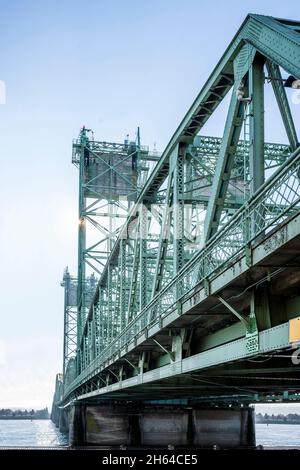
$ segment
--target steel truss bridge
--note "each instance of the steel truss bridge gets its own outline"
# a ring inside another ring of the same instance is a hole
[[[258,401],[300,401],[299,362],[297,352],[300,339],[300,146],[288,99],[300,76],[300,22],[251,14],[247,17],[206,82],[161,155],[141,145],[139,129],[135,141],[127,139],[121,144],[95,141],[89,129],[83,128],[73,144],[73,163],[79,168],[79,217],[78,272],[74,278],[66,270],[63,282],[65,289],[64,366],[55,400],[64,408],[74,402],[96,403],[103,400],[138,400],[162,402],[251,403]],[[273,118],[265,113],[264,94],[268,86],[271,90],[287,135],[287,145],[265,142],[264,121]],[[205,136],[201,130],[228,94],[230,98],[227,114],[223,116],[224,130],[222,138]]]

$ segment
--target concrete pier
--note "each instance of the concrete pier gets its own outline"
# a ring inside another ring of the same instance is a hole
[[[222,448],[227,448],[250,447],[255,446],[255,429],[254,410],[251,408],[229,409],[214,408],[212,409],[203,409],[193,410],[194,445],[202,447],[208,447],[216,445]]]
[[[63,433],[68,433],[69,431],[69,412],[70,412],[69,408],[59,409],[59,424],[58,422],[59,431]]]
[[[71,405],[69,412],[63,411],[60,420],[60,429],[69,430],[70,446],[103,446],[118,447],[122,445],[129,447],[166,447],[170,445],[177,447],[186,447],[211,448],[215,446],[222,448],[255,447],[255,439],[254,409],[250,407],[223,408],[219,407],[209,408],[174,406],[154,406],[127,404],[117,404],[112,403],[104,405],[81,404]]]

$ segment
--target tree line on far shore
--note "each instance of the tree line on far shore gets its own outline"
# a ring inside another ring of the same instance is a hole
[[[49,414],[47,406],[46,408],[39,410],[32,410],[34,409],[29,410],[25,409],[26,410],[21,410],[3,409],[5,408],[0,409],[0,419],[49,419]]]
[[[266,413],[265,414],[259,413],[257,414],[256,415],[256,423],[279,424],[300,424],[300,414],[294,413],[290,413],[286,415],[281,414],[273,415],[275,414],[270,415]]]

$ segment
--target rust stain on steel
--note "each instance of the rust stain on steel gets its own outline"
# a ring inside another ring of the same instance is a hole
[[[268,253],[275,250],[275,249],[279,247],[287,241],[288,235],[287,231],[287,227],[286,226],[284,227],[274,234],[267,240],[263,243],[263,247],[265,252]]]

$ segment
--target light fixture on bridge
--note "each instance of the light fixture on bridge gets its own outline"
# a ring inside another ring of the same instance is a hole
[[[289,75],[288,78],[281,78],[269,76],[265,76],[265,79],[269,81],[267,82],[275,81],[279,81],[283,82],[284,87],[288,88],[299,89],[300,89],[300,79],[298,79],[292,75]]]
[[[285,80],[284,87],[286,87],[296,89],[300,89],[300,80],[296,78],[292,75],[291,75],[286,79]]]

